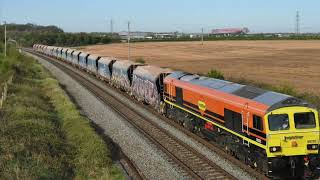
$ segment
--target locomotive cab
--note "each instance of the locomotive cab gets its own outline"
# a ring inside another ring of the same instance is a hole
[[[319,121],[318,112],[314,109],[307,107],[282,107],[284,108],[277,109],[270,112],[265,116],[265,120],[267,129],[267,146],[266,150],[268,159],[269,168],[269,173],[274,174],[275,171],[282,172],[288,170],[292,171],[292,175],[296,177],[299,173],[304,173],[305,165],[308,165],[308,158],[319,154],[319,140],[320,136],[319,131]]]

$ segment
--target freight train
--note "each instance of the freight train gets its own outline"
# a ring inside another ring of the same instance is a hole
[[[214,142],[226,151],[245,163],[272,178],[319,178],[319,148],[320,137],[319,128],[319,117],[318,112],[314,106],[301,99],[287,95],[255,87],[197,75],[185,72],[172,70],[109,57],[103,57],[69,48],[57,47],[35,44],[32,49],[37,52],[64,61],[89,73],[132,95],[137,99],[155,108],[158,112],[179,123],[192,132],[200,134],[209,140]]]

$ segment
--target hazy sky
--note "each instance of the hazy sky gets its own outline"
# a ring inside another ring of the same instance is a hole
[[[202,26],[207,31],[214,28],[235,27],[248,27],[251,32],[293,32],[295,25],[295,15],[297,10],[300,10],[301,20],[301,32],[320,32],[320,0],[0,0],[0,22],[5,20],[11,23],[27,23],[29,22],[42,25],[56,25],[68,32],[95,32],[110,31],[110,19],[112,18],[114,22],[114,31],[119,31],[126,30],[126,23],[129,19],[132,24],[132,29],[142,31],[168,31],[199,32]]]

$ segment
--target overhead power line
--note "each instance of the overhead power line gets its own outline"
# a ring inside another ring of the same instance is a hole
[[[296,13],[296,25],[295,30],[296,34],[299,34],[300,32],[300,15],[298,10]]]

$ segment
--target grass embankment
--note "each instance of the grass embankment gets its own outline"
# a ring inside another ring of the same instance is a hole
[[[297,91],[291,86],[289,84],[285,84],[277,86],[272,85],[261,82],[258,82],[242,78],[234,77],[225,78],[222,72],[213,69],[207,73],[207,76],[210,77],[224,80],[225,79],[229,81],[241,84],[255,86],[253,87],[258,87],[264,89],[281,93],[289,95],[305,100],[310,103],[316,106],[317,109],[320,110],[320,95],[317,95],[307,92],[302,93]]]
[[[15,71],[15,79],[9,89],[8,98],[0,115],[0,179],[123,179],[121,172],[113,165],[108,148],[104,141],[97,135],[87,119],[81,116],[75,106],[61,88],[56,80],[50,77],[46,71],[38,64],[32,58],[21,55],[13,51],[7,59],[0,59],[1,68],[1,72]]]

